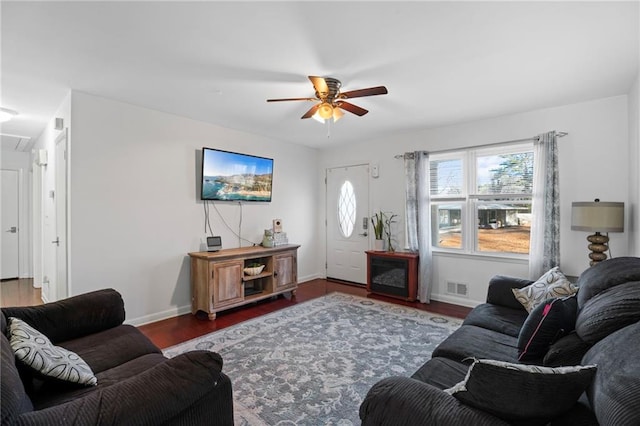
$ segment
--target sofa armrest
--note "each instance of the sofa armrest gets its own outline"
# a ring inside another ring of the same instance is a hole
[[[230,379],[221,372],[222,359],[217,353],[206,351],[192,351],[180,355],[119,383],[97,390],[70,402],[20,415],[17,423],[27,425],[58,424],[91,425],[141,425],[192,424],[233,425],[233,399]]]
[[[471,425],[478,426],[508,426],[506,422],[492,415],[465,405],[452,396],[435,387],[421,381],[406,377],[390,377],[380,381],[371,388],[360,407],[360,417],[363,426],[413,426],[429,425],[448,426]]]
[[[487,296],[487,303],[517,309],[525,309],[521,303],[516,299],[512,291],[512,288],[523,288],[535,282],[530,280],[499,275],[495,275],[490,281]]]
[[[125,318],[124,302],[121,296],[115,289],[104,289],[75,296],[55,302],[37,306],[1,308],[6,317],[18,317],[45,335],[54,343],[65,341],[81,337],[121,325]]]

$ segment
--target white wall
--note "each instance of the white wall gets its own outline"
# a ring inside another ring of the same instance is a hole
[[[0,168],[7,170],[14,170],[18,172],[18,223],[19,233],[18,248],[19,252],[18,259],[19,263],[18,268],[20,278],[27,278],[32,276],[31,236],[32,232],[31,227],[31,219],[30,215],[31,209],[31,177],[30,154],[23,152],[16,152],[4,151],[1,155]],[[2,202],[7,202],[3,197]],[[6,230],[0,230],[1,233]]]
[[[629,117],[629,151],[630,149],[629,162],[630,180],[629,204],[626,210],[629,217],[627,230],[629,234],[629,253],[634,256],[640,256],[640,150],[640,71],[629,93],[628,101]]]
[[[569,136],[559,139],[559,154],[561,209],[561,268],[567,275],[578,275],[588,267],[586,233],[570,230],[571,201],[590,201],[597,197],[604,201],[629,201],[629,166],[628,107],[627,96],[618,96],[594,101],[438,128],[417,132],[411,132],[337,148],[328,148],[320,152],[319,176],[323,176],[325,168],[358,163],[378,163],[380,167],[380,178],[371,180],[371,207],[404,215],[404,181],[402,160],[394,159],[394,155],[413,150],[433,151],[486,144],[530,137],[550,130],[567,131]],[[497,259],[480,260],[466,256],[447,255],[434,255],[434,280],[433,299],[472,306],[485,300],[488,279],[496,273],[527,277],[528,265],[522,261],[505,262]],[[628,254],[628,233],[610,234],[612,252],[616,257]],[[462,282],[470,285],[469,299],[446,295],[446,281]],[[404,223],[398,223],[398,241],[404,241]],[[324,191],[318,200],[319,211],[324,211]],[[319,253],[325,253],[324,246],[319,248]],[[318,261],[319,268],[324,262],[324,258]]]
[[[73,295],[111,286],[123,294],[128,321],[137,325],[190,311],[189,252],[201,251],[201,240],[205,233],[203,206],[196,191],[196,180],[200,167],[198,157],[203,146],[274,158],[273,198],[270,204],[242,204],[242,237],[260,243],[265,228],[271,227],[273,218],[281,218],[291,243],[301,244],[298,254],[298,273],[300,282],[317,277],[317,256],[315,225],[319,220],[315,203],[318,197],[316,150],[272,140],[258,136],[73,91],[72,95],[71,184],[71,286]],[[224,248],[239,247],[238,239],[224,226],[213,207],[209,216],[214,234],[221,235]],[[240,215],[240,205],[217,203],[218,208],[225,221],[237,232]]]

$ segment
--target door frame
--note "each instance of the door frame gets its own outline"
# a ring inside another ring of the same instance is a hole
[[[63,250],[56,249],[55,269],[56,301],[71,296],[70,263],[70,234],[69,211],[69,155],[68,128],[64,128],[56,138],[54,143],[55,171],[54,182],[55,180],[55,197],[54,202],[55,206],[56,226],[56,236],[63,238],[64,244]],[[61,199],[58,189],[60,186],[58,180],[59,175],[63,176],[64,199]],[[64,152],[62,162],[58,157],[58,148],[59,144],[64,144],[62,147]],[[64,283],[60,282],[61,271],[59,269],[61,263],[64,267]],[[62,210],[64,218],[59,221],[58,213]],[[63,226],[62,230],[58,229],[59,224]],[[62,255],[63,259],[57,260]],[[60,170],[61,165],[64,169]]]
[[[23,208],[24,196],[23,192],[24,188],[23,181],[23,169],[21,168],[2,167],[1,170],[15,173],[17,197],[15,198],[17,214],[17,222],[16,224],[18,229],[16,242],[17,244],[17,277],[14,278],[25,278],[28,276],[25,272],[28,268],[26,270],[24,265],[25,259],[25,253],[22,253],[25,247],[24,240],[27,236],[26,233],[25,222],[21,216],[25,213]],[[6,204],[7,200],[3,191],[1,202]],[[4,232],[7,230],[3,229],[0,232]]]

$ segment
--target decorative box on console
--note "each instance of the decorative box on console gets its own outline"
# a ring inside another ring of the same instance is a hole
[[[288,244],[288,240],[286,232],[274,232],[273,235],[273,243],[274,247]]]

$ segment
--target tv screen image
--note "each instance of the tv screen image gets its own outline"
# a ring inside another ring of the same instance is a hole
[[[219,201],[247,201],[270,202],[272,194],[273,159],[238,153],[208,148],[203,148],[202,159],[202,184],[201,199]]]

